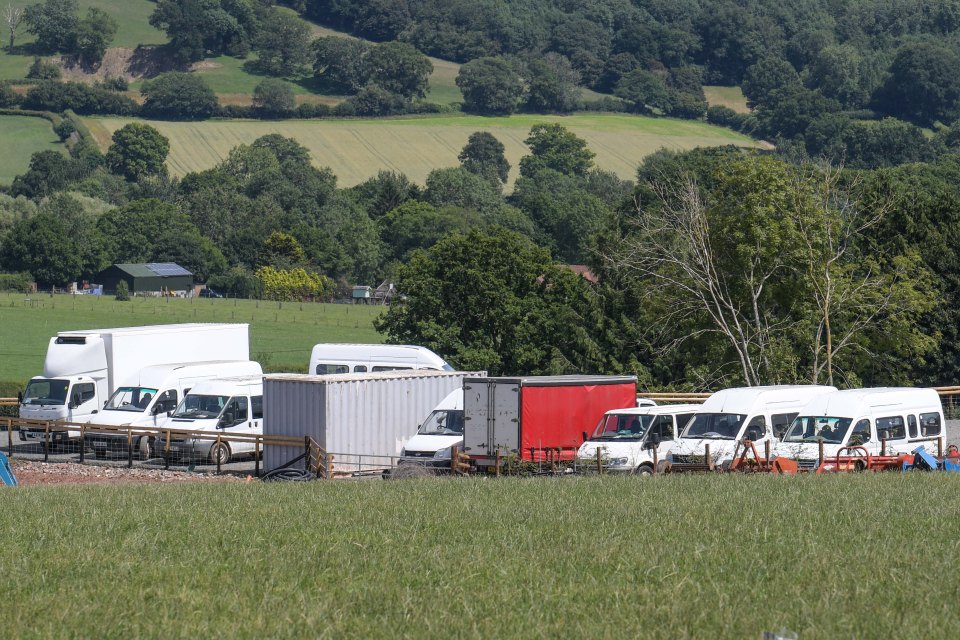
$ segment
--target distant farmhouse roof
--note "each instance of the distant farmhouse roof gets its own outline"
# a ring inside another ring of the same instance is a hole
[[[131,263],[129,264],[115,264],[114,266],[134,277],[149,277],[192,276],[192,273],[179,265],[175,263]]]

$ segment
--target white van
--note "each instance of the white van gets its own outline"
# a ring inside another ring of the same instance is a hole
[[[880,455],[882,446],[881,439],[887,438],[886,455],[910,454],[920,446],[931,452],[937,452],[938,437],[942,448],[946,443],[946,425],[939,395],[934,389],[914,388],[868,388],[839,391],[815,398],[804,407],[774,451],[775,455],[797,460],[801,469],[814,469],[819,461],[819,443],[822,439],[825,458],[836,456],[842,448],[861,445],[870,455]],[[845,455],[863,453],[859,451],[847,451]]]
[[[401,452],[398,464],[415,464],[432,467],[449,467],[451,457],[452,447],[457,446],[462,448],[464,433],[464,401],[463,388],[453,390],[442,400],[423,422],[416,435],[406,442]]]
[[[259,435],[263,433],[263,376],[241,376],[206,380],[194,386],[162,426],[166,428],[205,432],[211,434],[212,438],[171,438],[170,456],[185,459],[206,459],[213,463],[225,464],[235,457],[255,453],[254,441],[223,441],[217,446],[215,436],[219,433],[226,435]],[[156,450],[163,451],[166,442],[157,441]]]
[[[197,384],[203,381],[226,376],[263,376],[260,364],[253,361],[213,361],[151,366],[144,368],[120,384],[100,412],[90,420],[95,425],[146,427],[158,427],[170,416],[186,393]],[[108,451],[127,451],[127,437],[121,434],[88,432],[85,439],[86,445],[92,447],[97,458],[104,458]],[[150,451],[149,439],[142,437],[134,441],[134,449],[142,457],[149,457]]]
[[[327,343],[314,345],[310,359],[308,373],[318,375],[375,372],[412,369],[426,369],[451,371],[455,370],[439,356],[425,347],[404,345],[370,344],[336,344]]]
[[[764,443],[769,441],[773,447],[784,433],[802,408],[815,398],[836,391],[836,387],[813,385],[776,385],[725,389],[712,394],[699,408],[697,412],[687,425],[668,456],[669,461],[674,464],[702,462],[706,445],[710,445],[710,454],[714,465],[725,466],[732,461],[737,443],[747,436],[758,445],[758,451],[763,452]]]
[[[604,470],[617,473],[634,473],[645,475],[652,474],[654,461],[650,446],[657,442],[657,461],[665,461],[667,454],[673,446],[677,435],[700,408],[700,404],[679,404],[662,406],[643,406],[636,408],[611,410],[604,415],[590,437],[580,447],[577,454],[578,464],[589,470],[595,469],[599,449]]]

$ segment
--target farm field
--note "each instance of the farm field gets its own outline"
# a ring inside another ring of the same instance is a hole
[[[738,86],[729,87],[725,86],[703,86],[704,93],[708,103],[711,106],[725,106],[732,109],[738,113],[748,113],[750,110],[747,105],[747,101],[741,90]]]
[[[705,476],[422,480],[269,484],[216,483],[128,486],[25,487],[5,491],[0,523],[9,534],[0,552],[0,565],[15,590],[0,606],[9,637],[76,637],[549,638],[758,638],[764,630],[790,629],[802,638],[954,637],[960,619],[955,596],[960,588],[955,562],[959,536],[952,502],[960,486],[954,474],[865,474],[827,477]]]
[[[225,158],[231,149],[240,144],[249,144],[262,135],[277,133],[297,140],[311,151],[314,164],[332,168],[340,186],[356,185],[382,170],[400,171],[421,185],[432,169],[458,165],[457,155],[473,131],[484,130],[493,134],[506,146],[506,155],[512,166],[509,183],[517,177],[519,159],[529,151],[524,142],[532,125],[539,123],[559,123],[586,140],[595,153],[597,166],[614,172],[625,179],[632,179],[641,158],[661,148],[679,149],[730,144],[751,147],[759,144],[741,134],[703,122],[613,114],[579,114],[570,116],[515,115],[510,117],[448,116],[368,120],[149,122],[172,142],[167,166],[175,176],[210,168]],[[85,119],[103,149],[108,146],[112,133],[132,120],[111,117]]]
[[[116,302],[112,296],[59,295],[33,294],[27,302],[24,294],[0,294],[0,325],[6,338],[0,346],[0,381],[22,383],[42,371],[48,341],[58,331],[68,330],[188,322],[245,322],[251,325],[251,357],[261,362],[265,370],[305,372],[312,346],[319,342],[382,342],[384,338],[373,329],[372,322],[384,309],[377,306],[308,303],[281,303],[264,301],[200,298],[190,299],[137,297],[128,302]]]
[[[3,142],[3,152],[0,156],[0,184],[10,185],[15,176],[24,173],[28,168],[31,155],[36,151],[51,150],[66,152],[55,133],[50,122],[44,118],[22,116],[0,115],[0,138]]]

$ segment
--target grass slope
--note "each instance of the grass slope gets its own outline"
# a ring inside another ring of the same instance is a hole
[[[528,638],[758,638],[764,630],[790,629],[803,638],[955,637],[960,615],[956,602],[960,580],[955,561],[959,539],[953,504],[960,482],[953,474],[866,475],[825,477],[721,476],[638,478],[480,479],[261,484],[41,487],[5,491],[0,523],[7,534],[0,556],[5,578],[15,591],[0,603],[0,618],[9,637]]]
[[[251,357],[260,361],[264,368],[274,371],[306,371],[311,347],[318,342],[343,342],[378,343],[384,338],[373,330],[372,321],[383,311],[382,307],[360,305],[260,302],[247,300],[135,298],[129,302],[117,302],[112,297],[32,295],[27,302],[22,294],[0,294],[0,324],[7,339],[0,346],[0,381],[22,382],[41,373],[49,339],[59,331],[69,330],[189,322],[243,322],[251,324]]]
[[[356,185],[382,169],[400,171],[421,185],[429,172],[435,168],[458,165],[457,155],[473,131],[487,130],[505,144],[507,157],[513,167],[511,181],[516,178],[519,159],[529,151],[523,141],[535,123],[559,123],[586,140],[597,155],[595,164],[628,179],[633,178],[637,166],[643,157],[661,148],[688,149],[695,147],[731,144],[749,147],[757,144],[746,136],[701,122],[614,114],[579,114],[570,116],[523,115],[495,118],[464,116],[367,120],[155,122],[149,123],[170,139],[171,147],[168,166],[176,176],[208,168],[218,163],[237,145],[250,143],[263,134],[276,133],[293,138],[310,149],[315,165],[332,167],[342,186]],[[131,121],[123,118],[92,118],[87,121],[101,145],[107,145],[113,132]]]
[[[0,115],[0,139],[3,151],[0,155],[0,184],[11,184],[15,176],[24,173],[28,168],[31,156],[35,151],[54,150],[64,153],[64,147],[53,132],[51,123],[46,119],[35,117]]]
[[[711,106],[725,106],[732,109],[738,113],[749,113],[750,109],[747,105],[747,101],[739,86],[730,87],[726,86],[703,86],[704,93],[708,103]]]

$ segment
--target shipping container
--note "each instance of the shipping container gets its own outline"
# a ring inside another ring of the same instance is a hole
[[[420,424],[451,391],[460,388],[464,377],[482,375],[477,372],[457,372],[426,370],[412,370],[363,374],[315,375],[282,374],[268,375],[264,377],[264,435],[309,436],[325,451],[335,456],[334,470],[347,472],[368,471],[392,467],[406,442],[415,435]],[[280,467],[304,452],[302,448],[265,445],[264,467],[270,470]]]
[[[609,376],[569,375],[564,376],[504,377],[467,377],[463,383],[465,420],[464,449],[474,464],[481,467],[493,464],[498,453],[502,456],[518,455],[524,461],[541,461],[548,458],[573,459],[584,438],[584,432],[592,432],[603,414],[610,410],[636,406],[636,376]]]

